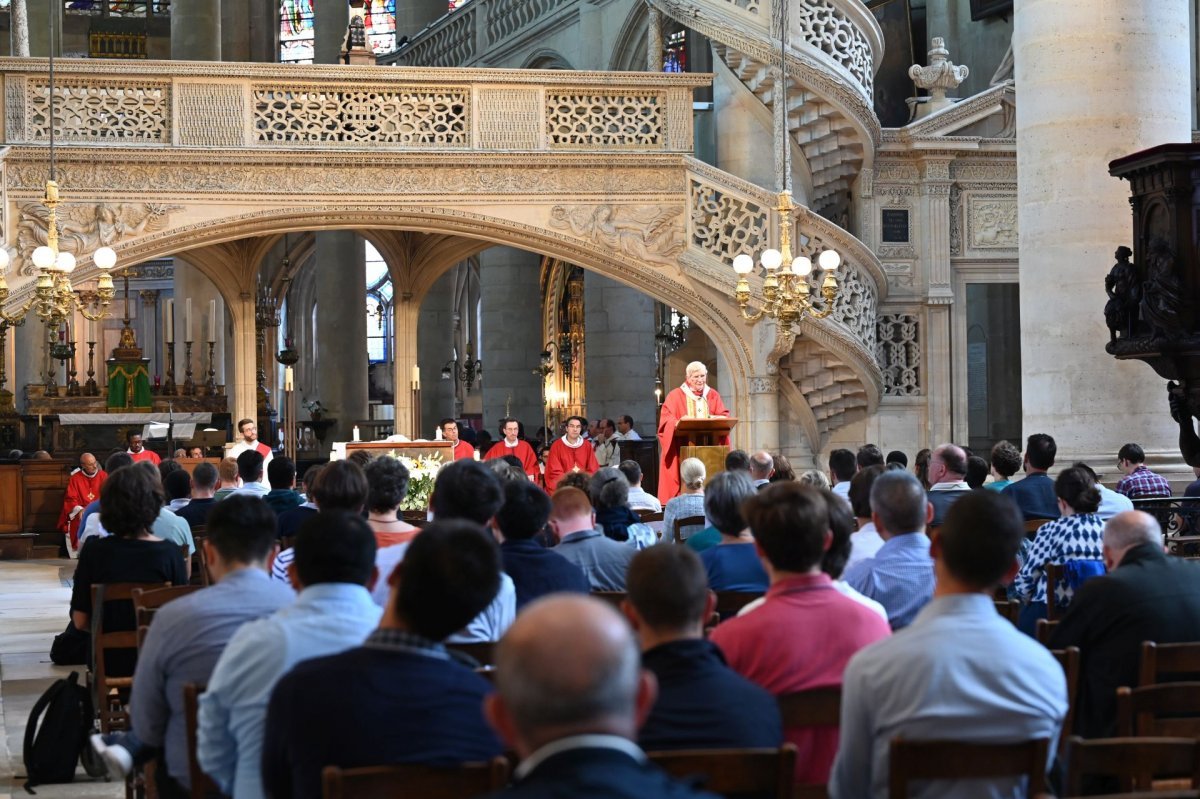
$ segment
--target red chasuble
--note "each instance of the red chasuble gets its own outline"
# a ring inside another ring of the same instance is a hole
[[[464,440],[460,440],[453,448],[453,460],[470,459],[474,458],[475,449],[470,443]]]
[[[518,440],[515,446],[509,448],[503,439],[492,446],[483,459],[488,460],[506,457],[511,454],[521,460],[522,466],[526,474],[536,481],[539,476],[538,459],[531,446],[523,440]]]
[[[108,475],[103,469],[98,470],[96,475],[90,478],[85,475],[82,470],[76,469],[70,476],[64,497],[63,505],[58,522],[57,529],[66,533],[71,537],[72,548],[78,548],[79,521],[82,517],[82,511],[72,519],[68,517],[74,507],[86,508],[91,502],[99,498],[101,488]]]
[[[546,460],[545,482],[547,492],[553,493],[560,479],[566,474],[578,466],[580,470],[590,475],[599,469],[594,449],[587,440],[583,440],[580,446],[573,448],[567,445],[563,437],[553,442]]]
[[[730,412],[724,405],[719,393],[713,388],[706,386],[703,395],[696,395],[686,384],[672,390],[662,404],[657,434],[660,446],[660,464],[658,480],[658,497],[663,505],[679,493],[679,447],[674,435],[678,421],[683,418],[697,417],[696,406],[707,407],[707,417],[729,416]],[[728,436],[723,436],[718,443],[728,446]]]
[[[150,462],[157,466],[161,462],[161,458],[155,453],[147,448],[143,447],[141,451],[137,453],[127,450],[127,451],[135,462],[146,461]]]

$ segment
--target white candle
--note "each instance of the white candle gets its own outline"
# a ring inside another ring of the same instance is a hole
[[[289,392],[294,390],[294,374],[292,366],[285,366],[284,389]]]
[[[190,297],[186,299],[185,308],[185,330],[186,334],[185,339],[185,343],[194,341],[193,337],[192,316],[192,300]]]
[[[414,390],[420,390],[420,370],[418,365],[414,365],[412,369],[412,382]]]
[[[167,299],[165,309],[165,343],[173,343],[174,318],[173,309],[173,299]]]
[[[88,320],[88,326],[87,333],[89,342],[96,342],[96,320]]]
[[[216,304],[215,299],[209,301],[209,333],[208,342],[216,342]]]

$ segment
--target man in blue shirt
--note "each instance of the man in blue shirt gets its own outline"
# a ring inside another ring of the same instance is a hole
[[[169,602],[157,612],[139,654],[131,702],[132,731],[143,746],[162,749],[166,760],[157,768],[158,794],[165,799],[191,796],[182,687],[188,683],[207,684],[226,644],[244,623],[269,615],[293,602],[295,595],[291,588],[268,578],[265,562],[275,543],[275,514],[258,498],[236,496],[215,505],[208,522],[208,536],[205,542],[209,571],[215,585]],[[119,765],[122,777],[133,760],[114,751],[104,757],[107,762]]]
[[[975,491],[953,504],[931,547],[937,578],[936,595],[907,629],[856,654],[845,669],[839,747],[829,786],[831,799],[886,799],[889,795],[889,748],[893,738],[998,743],[1047,739],[1052,754],[1067,710],[1066,680],[1062,669],[1050,653],[997,613],[991,595],[996,585],[1011,580],[1016,572],[1016,554],[1024,535],[1023,522],[1011,503],[992,492]],[[999,799],[1027,795],[1017,779],[989,779],[924,782],[908,795],[917,799]]]
[[[919,481],[907,472],[895,470],[881,473],[872,485],[870,499],[873,522],[884,543],[873,557],[862,560],[845,571],[843,578],[850,587],[883,605],[893,630],[899,630],[908,625],[933,594],[934,582],[933,564],[929,554],[931,544],[924,530],[934,514],[933,507]]]
[[[504,485],[504,504],[494,516],[492,527],[501,537],[500,549],[504,570],[515,583],[517,611],[529,602],[545,594],[559,592],[589,593],[589,581],[581,568],[553,550],[544,547],[533,538],[545,528],[551,509],[551,498],[533,482],[524,479]]]
[[[1025,520],[1040,519],[1056,519],[1060,516],[1053,481],[1046,472],[1053,467],[1056,454],[1056,443],[1050,435],[1038,433],[1028,436],[1024,460],[1025,478],[1006,487],[1002,493],[1017,503]]]
[[[639,731],[638,744],[646,751],[718,748],[777,748],[783,740],[782,722],[775,697],[728,667],[720,650],[703,636],[703,625],[715,610],[715,596],[708,590],[707,576],[698,556],[687,547],[657,546],[639,552],[632,561],[627,578],[628,597],[621,608],[637,634],[642,651],[642,666],[656,676],[660,695]]]
[[[198,731],[198,757],[201,768],[216,782],[222,792],[242,799],[264,797],[260,770],[262,738],[268,700],[278,680],[301,661],[332,654],[360,645],[377,625],[382,611],[371,601],[368,589],[375,579],[375,536],[361,516],[343,511],[317,513],[297,532],[293,560],[289,567],[292,582],[302,588],[295,603],[269,617],[245,624],[234,636],[219,659],[205,693],[201,696]]]
[[[344,768],[410,763],[446,766],[487,760],[502,753],[502,746],[483,718],[483,701],[492,686],[469,667],[456,661],[441,642],[470,621],[491,602],[499,587],[499,550],[488,531],[465,520],[430,524],[411,542],[402,565],[391,574],[391,594],[381,625],[361,647],[301,663],[279,681],[269,703],[263,746],[263,785],[267,796],[321,799],[321,770],[330,764]]]

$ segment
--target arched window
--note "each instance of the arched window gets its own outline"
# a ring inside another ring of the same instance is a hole
[[[314,0],[280,0],[280,63],[312,63],[314,58]],[[366,9],[365,22],[368,41],[373,51],[378,54],[390,52],[396,49],[395,18],[395,0],[370,0]]]
[[[393,314],[392,308],[393,294],[393,287],[386,263],[374,246],[368,241],[365,246],[366,254],[366,280],[367,348],[368,360],[373,363],[386,362],[391,359],[391,349]]]

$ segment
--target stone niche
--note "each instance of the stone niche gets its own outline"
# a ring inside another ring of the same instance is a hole
[[[1132,257],[1120,250],[1113,256],[1116,262],[1109,268],[1106,286],[1109,296],[1105,311],[1111,338],[1106,350],[1119,359],[1143,359],[1162,377],[1180,382],[1192,408],[1200,408],[1200,186],[1200,143],[1163,144],[1113,161],[1108,165],[1111,175],[1130,181],[1133,224]]]

